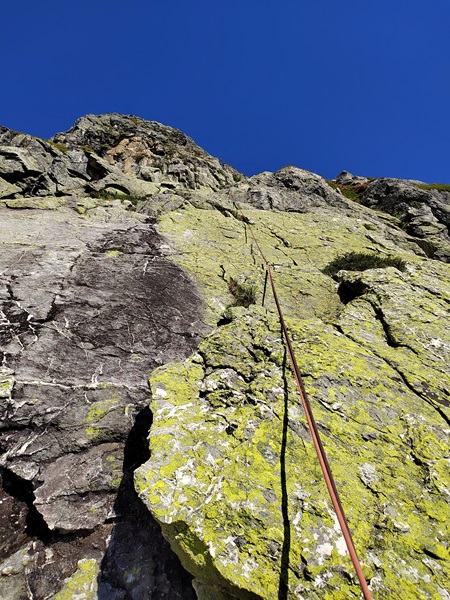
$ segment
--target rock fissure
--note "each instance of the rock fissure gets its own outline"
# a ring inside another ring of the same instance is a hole
[[[435,410],[446,423],[448,425],[450,425],[450,417],[434,402],[422,391],[418,390],[413,383],[408,380],[408,376],[402,371],[394,361],[390,360],[381,354],[372,349],[373,352],[377,357],[383,361],[398,374],[402,382],[412,393],[425,402]],[[359,341],[351,335],[344,332],[340,326],[336,326],[337,330],[343,335],[354,341]],[[444,406],[450,406],[450,402],[443,399],[441,401]],[[405,347],[412,350],[409,346],[397,345],[396,348]]]
[[[0,466],[0,474],[3,486],[3,490],[10,496],[25,504],[27,508],[24,535],[42,540],[48,540],[52,534],[46,523],[42,516],[36,508],[34,504],[35,496],[31,482],[22,479],[6,468]]]

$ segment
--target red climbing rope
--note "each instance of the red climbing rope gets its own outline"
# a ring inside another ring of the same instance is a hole
[[[319,433],[295,356],[292,345],[274,283],[270,266],[258,242],[248,221],[237,204],[233,201],[234,208],[238,211],[249,230],[251,236],[265,265],[266,270],[279,316],[280,322],[286,342],[287,349],[302,403],[315,448],[328,491],[346,543],[348,551],[357,575],[365,600],[373,600],[360,564],[335,482]]]

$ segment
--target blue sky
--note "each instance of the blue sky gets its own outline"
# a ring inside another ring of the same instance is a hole
[[[344,169],[360,175],[413,178],[431,182],[450,182],[450,0],[366,0],[338,2],[331,0],[229,0],[223,3],[212,0],[130,0],[24,1],[3,3],[1,13],[0,54],[3,66],[0,87],[0,124],[44,138],[69,128],[78,117],[88,113],[120,112],[158,121],[185,131],[201,146],[248,175],[293,164],[331,178]]]

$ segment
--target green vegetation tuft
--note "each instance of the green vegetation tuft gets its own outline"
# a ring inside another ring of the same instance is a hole
[[[417,188],[425,190],[433,190],[450,192],[450,184],[432,183],[430,184],[415,184]]]
[[[391,256],[383,257],[376,254],[364,252],[350,252],[337,257],[324,268],[322,272],[327,275],[332,276],[341,270],[360,271],[377,268],[384,268],[392,266],[402,271],[406,269],[406,264],[404,260],[400,258]]]
[[[337,184],[336,182],[329,180],[325,180],[330,187],[340,190],[345,197],[356,202],[360,202],[361,198],[365,191],[367,187],[368,183],[352,184]]]
[[[56,148],[60,151],[64,153],[66,153],[70,151],[70,148],[60,143],[54,142],[50,140],[46,140],[41,138],[36,138]]]
[[[233,306],[242,306],[248,308],[251,304],[255,304],[256,300],[256,286],[252,284],[242,284],[238,282],[231,277],[228,286],[229,290],[234,297],[235,301]]]
[[[137,205],[138,201],[146,199],[143,197],[126,194],[123,194],[119,192],[112,192],[104,189],[99,191],[95,190],[91,190],[88,195],[92,198],[106,200],[126,200],[130,201],[133,206]]]
[[[91,154],[97,154],[95,150],[91,147],[86,145],[80,145],[82,146],[78,147],[86,153]]]

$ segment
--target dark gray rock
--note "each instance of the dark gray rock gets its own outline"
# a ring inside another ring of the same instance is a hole
[[[19,599],[27,580],[36,599],[50,598],[84,561],[92,559],[99,570],[99,590],[111,589],[121,598],[193,598],[189,577],[181,569],[147,511],[139,508],[132,483],[132,471],[146,457],[145,442],[150,424],[147,377],[155,366],[190,355],[207,328],[202,322],[202,302],[191,279],[166,256],[170,249],[151,222],[143,223],[122,208],[117,219],[102,220],[85,218],[69,207],[58,211],[32,210],[2,209],[0,215],[5,228],[0,264],[2,283],[0,290],[0,346],[2,362],[0,377],[0,460],[6,482],[0,507],[0,558],[13,562],[14,578],[0,579],[0,597]],[[136,582],[129,573],[143,565],[149,571]],[[54,563],[55,548],[69,558]],[[124,508],[134,506],[140,517]],[[8,564],[4,563],[0,570],[8,573]],[[70,554],[74,543],[80,552]],[[27,534],[35,541],[27,545]],[[100,567],[105,559],[105,573]]]

